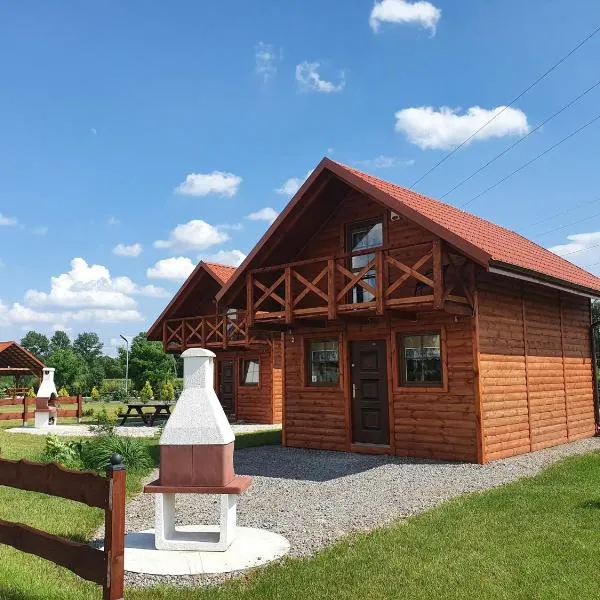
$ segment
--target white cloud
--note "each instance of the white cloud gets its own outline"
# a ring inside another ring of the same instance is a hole
[[[221,196],[232,197],[236,194],[242,181],[242,178],[229,172],[216,171],[206,174],[192,173],[187,175],[185,181],[178,186],[175,190],[176,193],[183,195],[203,197],[213,193]]]
[[[31,229],[31,233],[35,235],[41,236],[46,235],[48,231],[48,227],[44,226],[40,226]]]
[[[144,319],[137,309],[118,310],[114,309],[85,309],[74,311],[53,312],[36,310],[15,302],[9,307],[0,301],[0,326],[8,326],[25,323],[30,324],[54,323],[53,329],[67,329],[63,323],[70,321],[111,323],[139,321]]]
[[[564,256],[568,260],[585,268],[592,266],[597,262],[600,262],[600,231],[573,234],[567,236],[568,243],[556,245],[549,248],[549,250],[560,256]],[[596,270],[598,269],[598,265],[596,265]]]
[[[274,190],[276,193],[290,197],[294,195],[299,189],[306,180],[312,174],[313,168],[306,173],[305,178],[299,178],[293,177],[286,180],[279,188],[275,188]]]
[[[355,162],[356,165],[371,168],[378,168],[382,169],[387,168],[393,168],[409,166],[413,166],[415,163],[414,159],[407,160],[385,155],[380,155],[372,159],[361,160]]]
[[[102,265],[90,265],[82,258],[77,257],[71,261],[71,270],[56,277],[52,277],[50,291],[46,292],[33,289],[27,290],[24,297],[27,305],[34,308],[54,307],[63,308],[84,308],[95,309],[132,310],[136,309],[137,303],[132,296],[137,295],[153,297],[165,297],[167,292],[155,286],[139,286],[126,276],[112,278],[109,269]],[[52,319],[57,320],[55,314]],[[72,313],[70,318],[75,318]]]
[[[204,250],[210,247],[224,242],[230,239],[229,235],[223,230],[209,224],[202,220],[196,219],[186,223],[177,225],[169,234],[169,240],[158,240],[154,242],[154,247],[161,249],[175,248],[176,249],[182,249]]]
[[[293,196],[298,190],[301,186],[303,182],[300,178],[288,178],[278,189],[277,187],[274,191],[280,194],[288,196]]]
[[[436,31],[436,27],[441,17],[441,10],[429,2],[425,1],[410,2],[406,0],[382,0],[376,1],[370,14],[369,23],[374,32],[378,31],[381,23],[410,24],[416,24],[431,31],[433,36]]]
[[[112,226],[116,226],[121,224],[121,220],[114,216],[110,216],[107,221],[108,225]]]
[[[119,256],[128,257],[138,257],[142,252],[143,248],[140,243],[136,243],[128,245],[120,243],[114,247],[112,251],[115,255]]]
[[[202,256],[197,257],[199,260],[237,267],[241,264],[246,257],[244,253],[239,250],[236,249],[228,251],[221,250],[215,254]]]
[[[471,107],[463,114],[458,114],[459,110],[447,107],[442,107],[438,110],[426,106],[409,108],[398,111],[395,115],[396,121],[395,128],[397,132],[405,134],[408,140],[422,149],[450,149],[456,147],[496,115],[498,115],[493,121],[474,136],[473,140],[482,140],[496,137],[513,136],[521,136],[527,134],[529,130],[529,125],[525,113],[519,109],[501,106],[491,109],[485,109],[478,106]]]
[[[269,207],[265,207],[255,212],[251,213],[244,218],[255,221],[267,221],[271,223],[277,218],[278,214],[273,208]]]
[[[182,281],[186,279],[196,266],[191,261],[188,257],[178,256],[160,260],[152,267],[148,268],[146,272],[148,278],[153,279],[162,279],[178,281]]]
[[[17,225],[18,221],[16,218],[12,217],[8,217],[0,213],[0,226],[12,226]]]
[[[243,229],[243,225],[240,223],[236,223],[232,224],[220,224],[216,226],[216,229],[221,230],[227,230],[238,231]]]
[[[296,79],[302,88],[309,90],[325,93],[341,92],[345,86],[345,71],[340,71],[338,75],[338,84],[322,79],[318,71],[321,66],[319,62],[312,62],[304,61],[296,66]]]
[[[276,75],[277,71],[276,62],[277,58],[277,54],[273,46],[260,41],[255,48],[255,72],[262,78],[265,83],[270,79]]]

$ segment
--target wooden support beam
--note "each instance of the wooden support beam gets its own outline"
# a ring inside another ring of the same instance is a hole
[[[254,313],[255,313],[253,296],[254,298],[254,290],[253,275],[251,272],[246,275],[246,298],[247,320],[247,325],[249,329],[254,323]]]
[[[336,289],[335,283],[336,277],[335,260],[331,257],[328,261],[328,284],[327,288],[328,306],[328,320],[334,320],[337,318],[337,312]]]
[[[291,324],[293,321],[293,311],[292,288],[292,278],[291,267],[285,267],[284,276],[285,295],[284,299],[285,303],[284,309],[285,313],[285,320],[286,324]]]
[[[434,284],[433,288],[434,302],[434,309],[439,310],[443,308],[444,304],[443,298],[444,292],[444,287],[442,263],[442,256],[441,241],[437,238],[433,243],[433,278]]]
[[[384,315],[384,259],[382,250],[375,253],[376,286],[376,315]]]

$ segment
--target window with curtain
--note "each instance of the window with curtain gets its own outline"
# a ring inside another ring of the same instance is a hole
[[[400,335],[401,346],[400,373],[400,378],[402,385],[415,386],[442,386],[441,334],[437,333],[411,333]]]

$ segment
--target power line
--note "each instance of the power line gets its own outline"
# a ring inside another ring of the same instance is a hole
[[[440,197],[442,199],[459,188],[494,162],[506,154],[541,128],[581,99],[591,91],[600,85],[600,80],[594,84],[564,106],[533,129],[523,137],[514,142],[467,177],[458,183]]]
[[[575,211],[582,207],[587,206],[600,201],[600,198],[596,198],[590,201],[583,202],[567,209],[566,210],[555,213],[540,220],[530,223],[524,227],[525,231],[532,227],[546,222],[555,218]]]
[[[558,255],[559,257],[563,258],[570,255],[575,254],[589,250],[598,247],[600,247],[600,243],[598,243],[581,249],[562,254]]]
[[[600,26],[594,30],[565,55],[512,100],[509,104],[505,105],[501,110],[496,113],[485,123],[475,131],[459,145],[448,153],[418,179],[412,183],[409,189],[412,189],[417,184],[424,180],[429,174],[435,170],[470,141],[485,128],[540,82],[544,79],[560,65],[578,50],[595,35],[600,31]]]
[[[571,223],[554,228],[541,233],[535,234],[537,237],[546,235],[578,224],[589,220],[593,218],[600,217],[600,213],[595,213],[595,214],[579,220],[572,222]]]
[[[490,186],[474,196],[469,200],[461,205],[459,207],[464,208],[480,197],[503,183],[513,176],[526,168],[559,146],[563,143],[576,135],[595,122],[600,119],[600,113],[589,121],[539,154]]]

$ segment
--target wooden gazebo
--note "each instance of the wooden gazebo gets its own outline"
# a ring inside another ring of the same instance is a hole
[[[20,345],[13,341],[0,342],[0,376],[5,376],[14,377],[14,396],[20,391],[20,384],[22,376],[33,375],[41,382],[42,377],[42,371],[45,365],[31,353]]]

